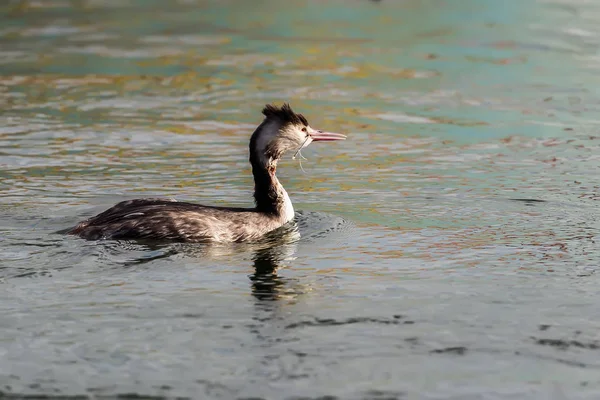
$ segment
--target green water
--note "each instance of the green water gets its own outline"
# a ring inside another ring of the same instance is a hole
[[[598,238],[600,83],[600,3],[581,0],[362,1],[358,0],[166,1],[5,1],[0,9],[0,393],[10,395],[113,397],[119,395],[208,398],[461,399],[593,399],[599,397]],[[307,116],[312,126],[348,134],[347,142],[309,146],[301,170],[290,154],[277,171],[294,204],[300,237],[275,238],[270,245],[200,246],[169,245],[150,247],[131,243],[89,242],[55,233],[124,199],[161,196],[209,204],[251,206],[252,183],[246,147],[265,103],[286,101]]]

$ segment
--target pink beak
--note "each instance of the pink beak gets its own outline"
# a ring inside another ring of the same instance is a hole
[[[327,132],[313,129],[309,134],[310,138],[311,136],[312,141],[330,141],[345,140],[347,136],[339,133]]]

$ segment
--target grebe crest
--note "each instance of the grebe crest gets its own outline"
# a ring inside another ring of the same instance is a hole
[[[277,162],[284,153],[293,150],[298,150],[302,147],[306,147],[312,141],[308,131],[312,131],[306,118],[301,114],[296,114],[286,102],[281,108],[271,105],[266,105],[262,112],[265,116],[263,123],[258,127],[252,136],[250,144],[251,155],[253,149],[259,157],[259,161],[265,166],[268,167],[274,164],[275,168]]]
[[[67,232],[88,239],[153,239],[186,242],[237,242],[257,239],[269,232],[282,226],[294,218],[294,210],[289,196],[275,175],[278,161],[286,152],[295,151],[297,155],[300,150],[314,141],[332,141],[346,139],[345,135],[313,129],[303,115],[295,113],[287,102],[281,107],[266,105],[262,111],[265,117],[252,135],[249,143],[250,161],[255,184],[254,193],[256,208],[215,207],[176,201],[169,199],[139,199],[122,202],[100,214],[80,223]]]

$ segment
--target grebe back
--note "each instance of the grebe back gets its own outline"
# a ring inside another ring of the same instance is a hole
[[[262,112],[265,117],[263,121],[252,134],[249,145],[251,166],[255,184],[254,192],[255,208],[216,207],[158,198],[137,199],[121,202],[107,210],[78,224],[66,233],[92,240],[103,239],[151,239],[181,242],[239,242],[257,239],[269,232],[282,226],[294,218],[294,210],[289,196],[275,175],[278,160],[287,152],[304,148],[313,141],[333,141],[346,139],[345,135],[312,129],[303,115],[295,113],[287,103],[280,108],[272,105],[266,105]]]

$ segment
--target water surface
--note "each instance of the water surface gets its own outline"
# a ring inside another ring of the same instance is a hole
[[[0,6],[0,280],[0,390],[4,395],[109,396],[125,395],[206,398],[481,399],[595,399],[600,395],[598,317],[599,155],[600,5],[583,0],[345,1],[71,1],[15,2]],[[218,205],[250,206],[252,185],[246,145],[265,103],[289,101],[317,127],[349,134],[346,142],[308,147],[302,172],[290,155],[277,170],[298,211],[296,224],[263,243],[231,246],[147,245],[123,242],[88,242],[54,233],[127,198],[161,196]]]

